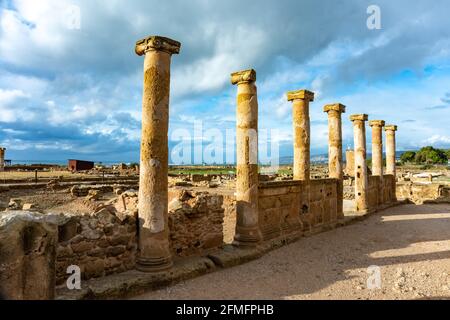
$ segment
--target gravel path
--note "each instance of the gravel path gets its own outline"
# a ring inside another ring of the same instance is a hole
[[[450,203],[437,205],[405,205],[391,208],[373,215],[364,221],[306,238],[272,252],[259,259],[246,264],[216,272],[163,289],[140,295],[137,299],[405,299],[450,298]],[[373,265],[380,267],[381,289],[368,289],[367,282],[369,275],[367,268]]]

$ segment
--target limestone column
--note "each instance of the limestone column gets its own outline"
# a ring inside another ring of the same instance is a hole
[[[354,134],[354,145],[355,167],[355,195],[356,211],[364,213],[368,211],[368,199],[367,195],[368,185],[368,181],[366,159],[366,142],[365,123],[368,119],[368,114],[355,114],[350,116],[350,120],[353,122]]]
[[[396,164],[395,160],[396,148],[395,133],[397,130],[397,125],[385,125],[386,141],[386,174],[393,175],[393,180],[391,200],[393,202],[397,201],[396,196]]]
[[[237,216],[236,229],[234,240],[234,245],[247,246],[255,246],[262,238],[261,231],[259,227],[258,218],[258,110],[256,80],[256,73],[254,69],[239,71],[231,74],[231,83],[237,86],[237,108],[236,115],[237,119],[236,130],[237,162],[236,191],[236,197],[237,203],[236,212]]]
[[[293,109],[292,116],[293,114],[293,128],[294,150],[294,161],[293,168],[294,180],[303,180],[310,181],[310,129],[309,106],[309,102],[314,100],[314,93],[307,90],[298,90],[296,91],[291,91],[287,93],[287,97],[288,101],[292,101]]]
[[[345,106],[338,103],[324,106],[324,112],[328,113],[329,146],[328,151],[329,177],[338,180],[337,189],[337,219],[344,219],[343,208],[343,182],[342,143],[342,123],[341,114],[345,112]]]
[[[0,146],[0,172],[4,171],[5,161],[4,163],[5,159],[5,154],[6,148],[1,148]]]
[[[373,120],[368,122],[372,129],[372,176],[380,176],[380,182],[378,196],[378,204],[380,205],[384,203],[384,191],[383,168],[383,157],[382,129],[385,125],[385,121],[381,120]]]
[[[139,213],[139,250],[137,260],[137,269],[148,272],[161,270],[171,267],[172,261],[169,246],[168,213],[168,127],[169,107],[170,69],[171,55],[179,53],[181,43],[167,38],[156,36],[151,36],[136,42],[135,52],[139,55],[145,55],[144,64],[144,74],[142,108],[142,126],[140,160],[139,197],[138,207]]]

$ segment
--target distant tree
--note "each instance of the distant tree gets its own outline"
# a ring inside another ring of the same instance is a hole
[[[442,150],[433,148],[432,146],[428,146],[421,149],[416,153],[415,158],[415,162],[417,163],[434,164],[446,164],[448,161],[448,157],[446,153]]]
[[[400,161],[403,163],[413,162],[415,159],[416,153],[413,151],[407,151],[403,153],[400,158]]]

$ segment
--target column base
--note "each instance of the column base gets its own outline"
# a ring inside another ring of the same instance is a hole
[[[143,272],[156,272],[163,271],[169,269],[174,265],[170,256],[169,257],[149,258],[138,257],[136,263],[136,269]]]
[[[245,247],[253,247],[257,246],[259,242],[261,242],[262,238],[261,231],[256,227],[249,228],[237,227],[236,229],[236,233],[232,244],[236,246]]]

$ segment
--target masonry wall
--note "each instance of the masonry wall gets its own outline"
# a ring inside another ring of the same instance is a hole
[[[268,240],[302,230],[302,212],[300,207],[300,199],[302,192],[302,181],[272,181],[268,182],[260,182],[259,185],[258,207],[259,211],[259,222],[264,241]]]
[[[374,209],[378,207],[379,203],[379,197],[381,180],[379,176],[375,176],[369,175],[368,178],[368,188],[367,193],[369,209]]]
[[[304,195],[303,190],[305,182],[296,180],[290,181],[278,181],[264,182],[259,184],[259,197],[258,201],[259,209],[259,221],[264,240],[267,240],[286,235],[302,231],[308,231],[317,227],[330,225],[337,222],[337,179],[317,179],[310,181],[310,196],[309,207],[307,206],[300,208],[301,199]]]
[[[67,267],[71,265],[76,265],[80,267],[83,279],[88,279],[126,271],[134,268],[137,249],[137,221],[135,217],[137,210],[137,193],[127,191],[120,196],[112,204],[91,215],[64,215],[54,216],[53,221],[58,224],[58,241],[56,259],[56,275],[57,285],[62,283],[69,277],[66,273]],[[224,216],[223,201],[223,195],[212,195],[205,192],[193,192],[183,191],[171,194],[171,201],[169,205],[169,224],[171,248],[174,256],[183,257],[202,254],[207,251],[223,245],[223,220]]]
[[[442,185],[433,183],[404,183],[397,186],[397,197],[403,199],[407,199],[412,202],[416,204],[431,203],[438,203],[442,202],[446,203],[450,202],[450,186],[446,185]]]
[[[223,245],[223,222],[224,218],[223,195],[213,195],[206,192],[193,192],[183,191],[173,198],[169,205],[169,221],[170,239],[173,255],[182,257],[201,254],[209,250],[219,247]]]
[[[392,202],[395,198],[395,188],[394,190],[395,182],[395,177],[392,175],[384,175],[383,178],[384,176],[383,182],[384,180],[384,203],[387,204]]]
[[[336,223],[337,219],[337,186],[338,180],[334,179],[315,179],[310,181],[311,183],[310,205],[310,209],[312,217],[312,227],[327,226],[331,224]]]
[[[114,214],[106,210],[102,210],[91,215],[79,215],[65,216],[61,215],[58,220],[58,242],[56,260],[56,278],[57,284],[63,283],[68,276],[66,273],[67,267],[71,265],[76,265],[80,267],[83,279],[104,276],[109,274],[122,272],[134,268],[137,247],[136,228],[136,220],[134,216],[125,216],[122,221]]]

